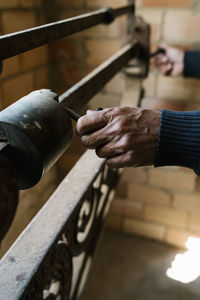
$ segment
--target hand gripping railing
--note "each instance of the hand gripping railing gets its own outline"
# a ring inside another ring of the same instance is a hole
[[[78,162],[44,206],[12,246],[0,262],[0,298],[12,300],[17,299],[79,299],[81,295],[93,253],[104,221],[113,197],[115,187],[119,177],[119,172],[110,169],[104,165],[105,161],[96,157],[95,153],[88,150]],[[78,111],[122,68],[134,57],[142,57],[147,66],[146,55],[148,48],[148,26],[144,27],[138,31],[138,25],[135,21],[137,29],[132,41],[75,85],[59,97],[49,90],[42,90],[33,92],[10,106],[0,113],[0,178],[3,178],[8,188],[4,190],[5,198],[1,197],[0,201],[7,201],[9,205],[1,215],[0,220],[6,221],[0,239],[8,228],[17,205],[17,199],[16,182],[20,188],[28,188],[38,182],[43,174],[48,170],[69,146],[72,136],[72,129],[71,120],[68,114],[68,108]],[[4,36],[0,40],[0,50],[0,57],[3,58],[12,56],[50,41],[82,30],[103,22],[110,21],[115,17],[133,10],[133,6],[129,5],[115,10],[107,9],[99,10],[93,13]],[[1,170],[8,170],[7,175],[3,177]],[[145,35],[145,41],[142,42],[141,35]],[[10,193],[8,198],[6,193],[7,189]],[[14,177],[17,173],[17,181]],[[0,226],[4,223],[0,221]]]

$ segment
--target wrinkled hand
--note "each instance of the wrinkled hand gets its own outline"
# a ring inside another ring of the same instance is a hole
[[[101,158],[106,158],[109,166],[114,168],[129,167],[135,167],[155,164],[154,163],[160,122],[160,111],[149,110],[133,107],[115,107],[113,108],[108,108],[101,111],[93,111],[89,110],[86,115],[82,117],[78,120],[76,129],[81,138],[81,140],[84,146],[90,149],[96,149],[96,154]]]
[[[165,49],[166,53],[157,55],[155,59],[155,64],[161,73],[161,74],[169,76],[177,76],[182,74],[183,73],[184,65],[184,51],[177,48],[171,47],[167,45],[162,45],[159,47]]]

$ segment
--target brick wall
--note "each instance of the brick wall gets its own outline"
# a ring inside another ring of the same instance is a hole
[[[152,167],[146,167],[135,169],[126,169],[119,186],[117,196],[113,205],[110,217],[108,221],[108,226],[129,233],[136,234],[166,242],[177,246],[184,247],[186,241],[189,236],[196,236],[200,237],[200,180],[191,170],[177,167],[168,167],[156,169]],[[200,21],[200,13],[193,10],[193,1],[189,0],[164,0],[160,1],[152,0],[144,0],[142,1],[137,1],[137,13],[142,16],[151,24],[152,32],[152,49],[155,49],[159,43],[164,41],[173,45],[177,45],[185,49],[199,49],[200,34],[198,29]],[[142,107],[155,108],[165,108],[173,110],[194,110],[200,108],[200,87],[199,80],[184,79],[180,77],[176,78],[170,78],[162,76],[152,67],[148,78],[144,83],[146,94],[142,102]]]

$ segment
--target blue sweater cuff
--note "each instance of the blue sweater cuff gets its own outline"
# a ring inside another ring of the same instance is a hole
[[[194,51],[186,51],[184,55],[184,65],[183,76],[186,77],[200,78],[200,51],[196,51],[196,50]]]
[[[155,167],[164,166],[181,166],[190,168],[194,170],[200,176],[200,111],[180,112],[170,111],[166,110],[162,110],[161,116],[159,137],[158,140],[158,147],[155,164]]]

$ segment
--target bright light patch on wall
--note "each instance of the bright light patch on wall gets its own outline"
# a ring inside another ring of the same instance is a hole
[[[177,254],[171,264],[171,267],[168,269],[166,273],[168,277],[186,284],[195,280],[200,276],[200,238],[189,237],[185,245],[186,245],[187,249],[188,249],[185,253],[181,254]]]

